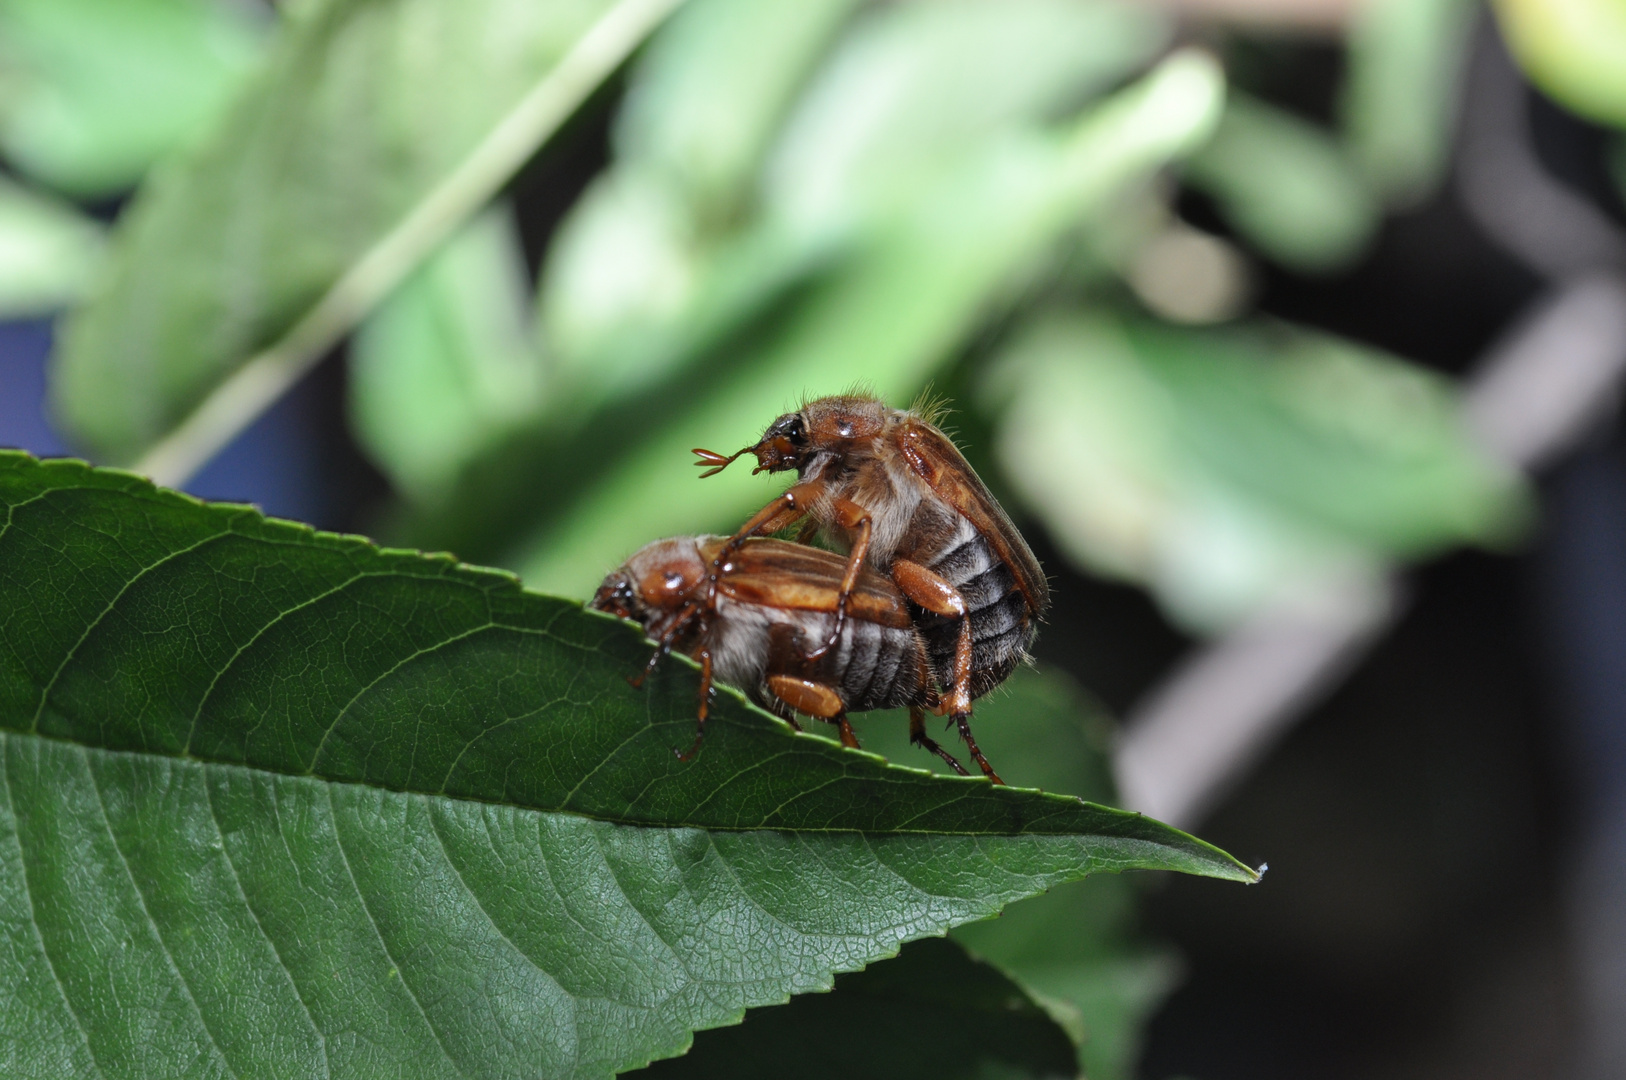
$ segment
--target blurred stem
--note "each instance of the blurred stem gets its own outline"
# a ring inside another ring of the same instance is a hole
[[[624,0],[607,12],[438,187],[350,268],[283,338],[249,360],[200,404],[175,430],[149,450],[133,467],[163,486],[179,486],[264,412],[463,222],[492,197],[499,188],[664,19],[680,0]]]

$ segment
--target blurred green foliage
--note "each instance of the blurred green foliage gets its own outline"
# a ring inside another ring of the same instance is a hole
[[[1626,127],[1626,7],[1617,0],[1496,0],[1495,8],[1508,43],[1533,82],[1564,105],[1591,119],[1618,127]]]
[[[102,229],[70,205],[0,178],[0,318],[13,318],[52,313],[81,297],[103,251]]]
[[[462,466],[494,437],[534,421],[541,401],[543,371],[531,329],[527,273],[510,208],[500,203],[479,215],[384,302],[355,335],[351,350],[352,422],[356,436],[401,492],[419,501],[442,497]]]
[[[1340,94],[1340,114],[1349,148],[1374,190],[1401,207],[1425,198],[1438,182],[1448,159],[1451,128],[1457,116],[1458,89],[1466,58],[1468,30],[1476,9],[1472,0],[1369,0],[1356,6],[1348,37],[1347,74]]]
[[[625,65],[606,40],[638,42],[666,9],[659,0],[313,0],[271,8],[237,0],[0,0],[0,153],[21,182],[0,186],[0,313],[21,314],[75,304],[53,378],[59,414],[91,452],[130,462],[163,441],[257,357],[314,358],[349,329],[353,432],[395,489],[378,525],[391,539],[514,567],[535,587],[581,597],[604,571],[654,535],[727,530],[784,486],[739,467],[700,484],[686,461],[693,446],[732,452],[797,400],[863,383],[897,405],[948,384],[991,481],[1075,568],[1143,584],[1174,619],[1197,632],[1219,632],[1325,573],[1510,539],[1527,513],[1520,482],[1480,453],[1463,426],[1454,385],[1391,355],[1258,316],[1247,304],[1254,267],[1333,276],[1359,263],[1389,212],[1427,199],[1445,172],[1474,5],[1467,0],[1370,0],[1354,14],[1332,121],[1299,115],[1225,63],[1232,29],[1205,35],[1218,54],[1179,49],[1169,14],[1130,0],[942,0],[934,2],[687,0]],[[1128,894],[1094,881],[964,933],[974,950],[1015,972],[1083,1042],[1092,1076],[1126,1075],[1138,1018],[1173,977],[1169,958],[1133,944]],[[1538,85],[1585,116],[1626,126],[1626,24],[1615,0],[1498,0],[1499,22]],[[559,222],[531,275],[506,201],[478,210],[588,97],[591,124],[610,113],[610,159]],[[1051,747],[1096,738],[1093,713],[1057,684],[1026,675],[979,714],[1045,733]],[[104,259],[99,226],[65,200],[116,196],[144,177]],[[1042,754],[1068,791],[1099,782],[1099,757]],[[1216,209],[1226,234],[1208,234],[1180,217],[1188,194]],[[516,128],[516,118],[551,91],[558,122]],[[248,418],[276,395],[249,387]],[[507,136],[509,157],[480,156]]]
[[[270,13],[249,4],[199,0],[3,0],[0,4],[0,144],[10,165],[34,179],[75,197],[106,197],[134,186],[156,161],[194,139],[224,109],[259,60]]]
[[[1221,628],[1341,567],[1385,557],[1409,557],[1458,542],[1498,543],[1509,538],[1520,494],[1516,481],[1472,450],[1447,383],[1396,359],[1336,338],[1266,321],[1198,332],[1100,311],[1056,313],[1025,329],[988,370],[983,397],[998,410],[997,453],[1012,486],[1041,517],[1062,549],[1101,573],[1152,584],[1177,619],[1197,631]]]

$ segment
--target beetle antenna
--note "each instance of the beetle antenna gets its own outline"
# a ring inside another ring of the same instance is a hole
[[[726,469],[735,460],[755,447],[749,446],[736,452],[732,455],[725,456],[705,449],[696,448],[691,451],[701,460],[692,463],[699,467],[712,466],[700,475],[702,479],[709,477]]]

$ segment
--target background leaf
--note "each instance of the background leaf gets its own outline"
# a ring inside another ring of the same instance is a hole
[[[1508,45],[1532,80],[1544,91],[1568,107],[1596,121],[1626,129],[1626,10],[1613,0],[1499,0],[1493,6]]]
[[[795,303],[786,291],[887,228],[898,201],[943,168],[960,171],[1012,127],[1037,129],[1149,60],[1165,36],[1165,19],[1150,11],[1107,2],[1012,0],[993,9],[978,3],[871,6],[852,22],[805,89],[806,70],[851,2],[762,6],[742,17],[737,0],[702,0],[686,9],[639,67],[617,126],[617,164],[596,182],[565,222],[543,275],[540,306],[543,335],[572,388],[570,413],[673,376],[774,301]],[[766,82],[761,67],[778,59]],[[782,132],[764,129],[782,119]]]
[[[82,295],[99,265],[104,251],[102,228],[70,207],[43,197],[0,178],[0,318],[14,318],[53,313]]]
[[[1073,1044],[1064,1030],[1018,985],[992,965],[974,958],[952,942],[930,939],[905,945],[897,958],[861,972],[838,976],[831,993],[801,996],[784,1007],[752,1011],[742,1025],[702,1033],[687,1056],[661,1062],[632,1075],[649,1080],[774,1076],[786,1080],[823,1080],[836,1075],[853,1080],[899,1080],[909,1077],[949,1080],[991,1077],[1032,1078],[1072,1076],[1074,1069]]]
[[[1263,253],[1298,271],[1327,271],[1346,264],[1360,254],[1377,228],[1380,207],[1343,147],[1323,130],[1284,111],[1233,91],[1214,138],[1191,160],[1187,178],[1195,186],[1213,196],[1224,219]]]
[[[746,210],[760,162],[790,104],[842,23],[859,4],[859,0],[812,0],[792,5],[765,5],[749,0],[690,0],[653,41],[630,84],[614,135],[618,165],[637,170],[653,170],[675,188],[696,227],[720,231]]]
[[[1341,93],[1340,113],[1350,151],[1376,192],[1403,205],[1415,204],[1435,187],[1448,159],[1462,72],[1476,6],[1466,0],[1376,0],[1356,6],[1348,40],[1348,74]]]
[[[228,0],[5,0],[0,5],[0,147],[13,165],[37,180],[77,197],[106,197],[133,186],[155,162],[177,148],[193,142],[208,128],[258,63],[270,18],[250,5]]]
[[[209,400],[213,409],[142,467],[162,475],[184,475],[264,407],[486,201],[638,42],[670,5],[670,0],[571,0],[541,5],[522,1],[333,0],[288,25],[259,80],[242,94],[225,123],[181,166],[154,179],[120,224],[114,269],[102,292],[68,322],[55,364],[54,393],[61,420],[84,445],[111,460],[131,461]],[[222,396],[208,396],[253,357],[252,371]]]
[[[352,425],[361,443],[399,491],[419,500],[438,498],[463,465],[535,415],[541,408],[546,373],[531,332],[527,272],[509,207],[504,202],[481,213],[409,279],[357,330],[350,352]]]
[[[238,1075],[282,1075],[291,1060],[353,1076],[387,1066],[418,1076],[464,1071],[599,1076],[682,1050],[692,1029],[735,1021],[746,1007],[780,1001],[1017,898],[1096,870],[1160,866],[1250,881],[1252,873],[1215,849],[1145,818],[1062,797],[928,775],[801,734],[724,693],[700,759],[686,766],[670,750],[693,730],[693,667],[672,663],[641,692],[625,683],[649,649],[630,625],[520,590],[510,577],[263,519],[252,509],[201,504],[124,474],[0,453],[0,745],[0,922],[15,945],[0,957],[16,1003],[0,1017],[10,1073],[40,1076],[58,1068],[142,1077],[196,1063]]]
[[[1185,332],[1098,313],[1056,316],[1013,342],[1001,368],[990,374],[990,394],[1010,401],[999,422],[998,452],[1015,489],[1047,524],[1057,543],[1083,565],[1150,584],[1173,615],[1192,627],[1213,630],[1335,567],[1384,555],[1412,557],[1458,542],[1502,543],[1516,530],[1526,508],[1518,481],[1486,458],[1469,439],[1448,386],[1435,377],[1355,344],[1279,326]],[[1062,459],[1051,450],[1064,439],[1070,452]]]

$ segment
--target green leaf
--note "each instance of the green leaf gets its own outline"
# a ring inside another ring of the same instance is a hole
[[[998,455],[1014,488],[1048,525],[1057,543],[1083,565],[1149,584],[1175,617],[1198,630],[1224,626],[1337,566],[1389,557],[1414,558],[1460,542],[1505,543],[1516,530],[1526,505],[1520,483],[1472,445],[1450,387],[1435,376],[1355,344],[1282,326],[1185,332],[1106,316],[1070,314],[1039,324],[1012,345],[988,395],[1008,402],[999,422]]]
[[[561,413],[576,415],[647,387],[680,367],[805,275],[820,257],[819,245],[753,225],[754,187],[762,156],[781,116],[856,0],[814,0],[788,5],[739,0],[691,0],[654,39],[634,71],[615,129],[616,165],[591,185],[562,224],[549,250],[538,296],[541,329],[562,383]]]
[[[719,375],[664,403],[665,424],[649,431],[582,492],[574,506],[511,558],[534,587],[583,595],[616,560],[649,535],[727,529],[782,487],[772,477],[752,479],[741,469],[698,484],[686,464],[693,446],[737,446],[755,438],[778,411],[804,394],[832,393],[863,380],[887,401],[907,401],[971,331],[1000,306],[1021,279],[1078,220],[1098,214],[1123,192],[1206,136],[1223,92],[1216,66],[1206,56],[1184,52],[1058,132],[1014,131],[989,143],[917,190],[911,203],[878,220],[855,250],[796,293],[795,302],[707,365]]]
[[[244,427],[482,205],[643,39],[676,0],[560,0],[332,0],[287,25],[260,78],[246,89],[211,139],[144,189],[121,223],[113,272],[104,289],[67,324],[55,371],[54,400],[69,430],[89,448],[113,461],[140,460],[143,473],[183,478]]]
[[[1328,271],[1347,264],[1362,252],[1378,226],[1380,209],[1346,151],[1322,129],[1262,102],[1232,92],[1215,135],[1189,163],[1187,177],[1193,185],[1211,194],[1228,223],[1264,254],[1286,266],[1306,272]]]
[[[359,328],[350,348],[352,426],[365,449],[400,491],[421,501],[439,498],[464,464],[536,415],[542,404],[544,370],[529,325],[529,281],[510,209],[504,203],[480,214],[410,278]]]
[[[654,39],[632,78],[616,128],[617,167],[656,171],[687,207],[687,215],[697,230],[723,228],[741,211],[763,155],[785,111],[823,51],[859,0],[802,0],[794,4],[764,4],[754,0],[689,0]]]
[[[784,1007],[752,1011],[742,1025],[701,1033],[687,1056],[658,1063],[633,1075],[641,1080],[677,1080],[688,1077],[724,1080],[729,1077],[822,1080],[837,1076],[852,1080],[949,1080],[997,1077],[1013,1079],[1072,1076],[1075,1068],[1073,1046],[1068,1036],[1021,986],[990,964],[974,959],[952,942],[931,938],[906,945],[897,958],[861,972],[837,976],[832,992],[799,997]]]
[[[670,750],[692,732],[697,680],[691,665],[671,663],[640,692],[625,681],[650,653],[633,626],[522,589],[508,576],[262,518],[253,508],[203,504],[125,473],[0,453],[0,828],[0,984],[10,988],[0,1024],[0,1061],[8,1075],[332,1074],[601,1076],[683,1050],[693,1030],[736,1021],[748,1007],[775,1003],[1021,897],[1095,871],[1163,867],[1246,881],[1254,874],[1216,849],[1150,820],[1065,797],[929,775],[798,733],[724,691],[699,759],[685,765]]]
[[[100,263],[104,248],[102,231],[95,223],[68,206],[35,194],[0,178],[0,318],[14,318],[53,313],[81,296]]]
[[[1587,118],[1626,129],[1626,8],[1616,0],[1498,0],[1492,6],[1509,47],[1532,81],[1544,92]]]
[[[1172,26],[1167,18],[1150,8],[1106,0],[1009,0],[993,6],[976,0],[948,0],[931,4],[878,6],[866,11],[835,52],[789,120],[768,164],[763,196],[771,214],[807,229],[839,228],[881,206],[912,199],[918,183],[986,139],[1064,115],[1150,60],[1167,41]]]
[[[1476,6],[1466,0],[1376,0],[1356,6],[1348,40],[1348,71],[1339,106],[1350,152],[1378,192],[1400,203],[1415,203],[1435,188],[1448,159],[1462,73]]]
[[[756,3],[751,0],[692,0],[658,33],[634,71],[615,129],[616,164],[592,184],[561,225],[541,277],[538,304],[546,348],[556,358],[565,415],[577,415],[647,387],[680,368],[807,273],[819,257],[818,246],[752,226],[755,181],[765,149],[781,116],[856,0],[815,0],[789,5]]]
[[[0,14],[0,144],[12,164],[35,179],[78,197],[104,197],[133,186],[159,158],[201,136],[259,62],[268,19],[256,18],[248,5],[217,0],[2,0]]]

